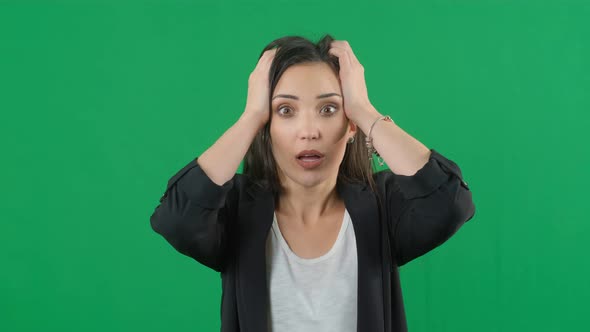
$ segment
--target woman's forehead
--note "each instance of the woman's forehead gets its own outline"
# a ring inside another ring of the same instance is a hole
[[[313,101],[320,97],[322,98],[334,96],[341,96],[340,84],[338,78],[327,64],[323,63],[315,63],[313,64],[299,64],[289,67],[282,75],[274,90],[273,96],[273,100],[281,95],[288,96],[292,99],[298,101],[308,100]]]

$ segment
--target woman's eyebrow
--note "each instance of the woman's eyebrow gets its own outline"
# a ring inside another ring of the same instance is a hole
[[[299,97],[293,95],[285,94],[277,94],[271,99],[273,100],[280,97],[284,98],[288,98],[292,99],[299,100]],[[339,94],[335,93],[324,93],[326,94],[321,94],[316,97],[318,99],[325,98],[333,96],[337,96],[341,98],[343,97]]]

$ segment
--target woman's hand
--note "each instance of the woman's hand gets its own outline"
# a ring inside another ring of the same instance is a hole
[[[269,107],[269,70],[277,50],[276,48],[265,51],[258,61],[257,65],[249,77],[248,86],[247,102],[243,115],[251,115],[260,120],[261,127],[268,122],[270,116]]]
[[[369,100],[364,75],[364,68],[360,63],[354,54],[348,42],[343,40],[341,41],[336,40],[332,42],[329,53],[337,57],[339,61],[340,71],[339,73],[341,86],[343,91],[344,110],[347,117],[355,123],[359,113],[372,108],[372,104]]]

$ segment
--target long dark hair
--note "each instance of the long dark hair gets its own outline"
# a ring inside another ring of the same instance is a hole
[[[328,33],[315,44],[306,38],[298,36],[286,36],[275,40],[268,44],[262,51],[259,58],[269,49],[278,48],[270,68],[269,77],[269,112],[273,112],[270,106],[273,92],[282,74],[292,65],[310,62],[323,62],[329,65],[338,78],[340,66],[339,68],[338,58],[328,53],[333,38]],[[275,161],[271,148],[270,125],[272,117],[269,113],[269,120],[261,130],[256,135],[245,156],[243,174],[247,176],[263,190],[271,191],[277,198],[283,191],[279,179]],[[345,154],[339,169],[337,180],[367,185],[375,192],[375,184],[373,178],[373,168],[372,159],[369,160],[365,143],[365,135],[361,130],[357,130],[354,143],[346,144]]]

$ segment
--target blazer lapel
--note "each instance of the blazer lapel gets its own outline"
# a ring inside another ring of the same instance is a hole
[[[356,239],[358,262],[357,322],[359,332],[372,331],[384,331],[382,272],[381,256],[380,229],[378,207],[375,196],[368,187],[349,183],[339,182],[337,188],[340,195],[344,201],[352,221]]]
[[[240,202],[239,213],[237,260],[237,268],[236,289],[239,324],[243,332],[261,332],[268,331],[267,321],[268,297],[266,274],[266,238],[272,225],[275,207],[272,193],[256,189],[252,187],[247,187],[247,196],[245,200]]]

